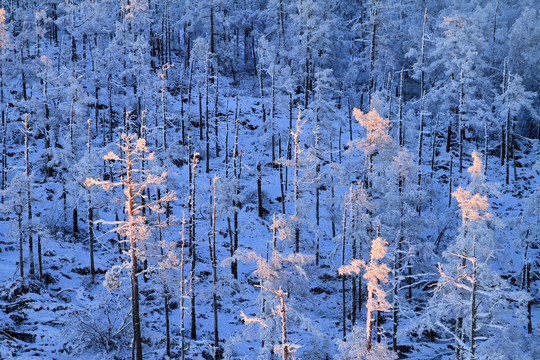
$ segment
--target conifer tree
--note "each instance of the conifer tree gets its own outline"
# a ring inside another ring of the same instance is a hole
[[[456,198],[461,214],[461,227],[454,243],[450,245],[444,254],[447,263],[443,265],[439,264],[439,278],[434,296],[431,300],[423,317],[425,326],[430,329],[439,329],[452,336],[455,342],[454,350],[456,358],[472,358],[481,357],[488,353],[494,357],[502,353],[501,337],[508,336],[515,338],[510,333],[515,331],[515,325],[510,322],[507,317],[510,312],[517,316],[526,309],[527,295],[509,287],[508,283],[495,271],[496,261],[493,254],[502,251],[504,245],[497,236],[495,230],[501,225],[490,208],[488,195],[496,193],[494,187],[485,181],[481,153],[473,152],[473,165],[466,170],[471,174],[471,182],[465,189],[460,187],[451,194]],[[497,331],[492,328],[492,324],[497,324]],[[509,304],[509,299],[517,303],[513,305]]]
[[[366,269],[363,276],[367,281],[367,288],[368,292],[366,306],[367,311],[366,320],[366,350],[369,352],[372,348],[373,312],[377,311],[388,311],[392,308],[390,304],[386,299],[386,292],[381,286],[380,282],[388,282],[388,275],[390,268],[384,263],[378,262],[386,256],[388,242],[378,237],[372,241],[370,257],[370,262],[368,263],[360,259],[353,259],[349,265],[342,266],[338,269],[339,275],[355,273],[358,274],[362,269]]]
[[[142,169],[142,162],[154,160],[154,153],[149,153],[144,138],[139,138],[135,135],[122,134],[120,148],[123,154],[122,158],[111,151],[103,159],[120,163],[121,178],[115,182],[104,180],[100,180],[89,178],[85,181],[85,186],[99,186],[106,190],[111,190],[118,187],[123,188],[125,208],[128,217],[127,221],[109,222],[101,220],[99,222],[117,225],[114,231],[126,237],[129,242],[129,251],[130,263],[124,263],[123,267],[129,267],[131,290],[133,337],[133,351],[137,360],[143,360],[140,308],[139,301],[139,283],[138,278],[139,274],[138,261],[144,255],[141,251],[142,242],[150,236],[150,231],[146,218],[142,215],[144,207],[156,212],[162,211],[160,205],[177,199],[172,192],[153,202],[142,202],[141,200],[145,195],[145,191],[148,186],[160,184],[166,181],[167,173],[157,176],[153,175]]]

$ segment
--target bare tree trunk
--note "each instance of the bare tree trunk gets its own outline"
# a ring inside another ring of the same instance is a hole
[[[460,80],[459,104],[458,132],[459,132],[459,173],[462,174],[463,164],[463,146],[465,129],[464,126],[464,117],[465,113],[464,104],[464,71],[462,67],[461,71]]]
[[[432,134],[432,146],[431,167],[431,172],[430,177],[433,178],[436,156],[437,138],[438,132],[439,118],[439,114],[437,114],[437,116],[434,128]]]
[[[90,267],[90,271],[93,282],[95,276],[94,253],[94,239],[93,218],[93,214],[92,201],[90,189],[88,189],[88,207],[87,218],[89,237]],[[91,119],[89,118],[87,123],[88,127],[88,134],[87,147],[88,151],[87,153],[90,160],[91,148]]]
[[[477,311],[476,299],[477,291],[477,275],[476,250],[476,235],[473,236],[472,256],[470,259],[472,262],[472,268],[471,285],[472,289],[471,298],[471,318],[470,341],[470,350],[471,354],[470,359],[473,360],[475,359],[476,344],[476,333]]]
[[[24,280],[24,265],[23,246],[23,242],[22,221],[22,216],[23,208],[21,204],[16,204],[14,207],[15,214],[17,215],[18,223],[19,245],[19,259],[20,275],[22,280]]]
[[[344,208],[342,222],[343,227],[342,242],[342,266],[346,265],[345,264],[345,251],[347,231],[347,207],[348,205],[347,194],[345,194],[344,199]],[[347,320],[346,313],[346,278],[345,274],[341,274],[342,280],[342,327],[343,339],[346,340],[346,318]]]
[[[225,117],[225,123],[226,125],[225,134],[225,176],[228,180],[229,176],[229,92],[227,95]]]
[[[180,265],[181,267],[180,300],[181,322],[180,326],[181,336],[181,359],[185,360],[185,352],[186,348],[185,341],[185,309],[184,305],[185,295],[185,282],[184,278],[185,268],[185,261],[184,263],[185,255],[185,223],[186,223],[184,215],[182,220],[181,235],[181,244],[182,242],[181,251]]]
[[[315,258],[316,262],[316,266],[319,266],[320,248],[320,237],[319,233],[320,227],[320,195],[321,187],[318,179],[320,172],[319,147],[319,127],[317,124],[315,141],[316,157],[317,157],[316,162],[315,176],[316,178],[315,183],[316,181],[315,196],[315,206],[316,230],[315,234],[316,240],[316,254]]]
[[[275,154],[275,107],[276,103],[275,94],[275,70],[276,66],[274,65],[272,69],[272,91],[271,118],[271,127],[272,133],[271,137],[272,149],[272,164],[276,165],[275,164],[276,159]]]
[[[378,9],[377,6],[378,6],[376,2],[372,3],[371,16],[372,20],[371,35],[370,62],[369,84],[368,91],[368,96],[369,110],[372,106],[372,99],[374,88],[374,73],[375,51],[375,43],[377,27],[376,25],[376,21]]]
[[[283,360],[288,360],[289,355],[289,351],[287,339],[286,316],[287,309],[286,308],[284,299],[284,295],[288,295],[289,294],[283,292],[281,287],[280,285],[279,292],[279,296],[280,300],[281,308],[280,314],[282,322],[282,336],[283,356]]]
[[[212,242],[211,255],[213,275],[213,305],[214,327],[214,360],[220,358],[219,345],[219,337],[218,314],[217,291],[217,266],[216,243],[216,225],[217,189],[217,182],[218,178],[214,173],[213,184],[213,196],[212,219]]]
[[[532,334],[533,329],[532,324],[532,300],[529,300],[527,304],[527,330],[528,334]],[[527,293],[531,294],[531,264],[529,261],[526,265],[526,289]]]
[[[488,165],[488,144],[489,138],[488,127],[488,123],[486,118],[484,121],[484,175],[487,175]]]
[[[136,226],[135,210],[134,196],[135,198],[135,191],[132,176],[133,171],[132,166],[131,152],[126,150],[126,167],[127,203],[126,209],[128,214],[128,221],[130,249],[129,251],[131,262],[131,267],[130,278],[132,290],[132,309],[133,335],[134,347],[137,360],[143,360],[142,349],[142,345],[141,326],[139,304],[138,264],[136,239],[134,235]]]
[[[203,139],[203,131],[204,123],[203,119],[202,102],[202,93],[199,87],[198,91],[199,107],[199,140],[202,141]]]
[[[171,357],[171,348],[170,331],[169,306],[169,296],[167,287],[165,285],[164,303],[165,321],[166,343],[166,352],[167,356]]]
[[[240,155],[238,147],[238,118],[236,118],[235,123],[235,136],[233,154],[233,160],[234,194],[233,202],[234,214],[233,213],[234,230],[231,237],[231,244],[232,256],[236,252],[238,245],[238,220],[239,204],[238,200],[239,192],[239,181],[241,169],[240,161]],[[231,264],[231,271],[235,279],[238,279],[237,261],[233,260]]]
[[[299,135],[301,134],[301,129],[305,122],[301,123],[301,113],[300,108],[298,108],[299,112],[296,124],[296,131],[292,133],[294,140],[294,188],[295,210],[295,216],[296,220],[295,227],[295,252],[298,253],[299,251],[300,234],[299,219],[299,210],[298,206],[300,193],[299,186],[299,176],[300,158],[299,158],[301,150],[300,147]]]
[[[261,166],[260,162],[258,162],[256,167],[257,175],[257,189],[258,209],[258,214],[259,218],[263,219],[263,209],[262,200],[263,202],[262,195],[262,187],[261,170]]]
[[[331,209],[332,213],[330,218],[331,220],[332,239],[336,238],[336,224],[334,219],[335,201],[335,188],[334,177],[332,173],[331,172],[330,179],[331,205]],[[334,163],[333,158],[333,141],[334,140],[330,139],[330,167],[331,169]]]
[[[380,330],[381,326],[381,313],[378,309],[376,312],[376,325],[377,329],[376,334],[376,339],[377,343],[380,343],[381,341],[381,334]]]
[[[1,198],[1,204],[4,204],[4,191],[6,187],[7,165],[7,145],[6,141],[7,137],[7,129],[6,112],[3,106],[2,109],[1,115],[2,125],[2,170],[0,182],[1,182],[0,196]],[[3,99],[2,102],[3,104]]]
[[[192,168],[191,173],[192,177],[191,184],[190,209],[190,241],[191,267],[190,277],[191,285],[191,337],[194,341],[197,337],[196,326],[196,308],[195,310],[196,302],[196,298],[194,289],[195,279],[196,253],[195,224],[195,200],[196,188],[195,184],[196,174],[196,166],[198,162],[198,153],[194,152],[192,160]]]
[[[517,171],[515,157],[515,138],[516,128],[515,130],[516,122],[516,117],[515,114],[512,118],[511,129],[512,127],[512,132],[510,140],[511,145],[512,163],[514,179],[514,182],[518,181],[517,180]]]
[[[353,259],[360,259],[357,246],[359,237],[357,236],[359,232],[359,212],[357,200],[357,194],[356,190],[354,190],[351,184],[350,191],[351,196],[350,201],[351,225],[351,231],[350,231],[352,243],[351,250],[352,250],[351,257]],[[351,291],[352,295],[351,314],[351,322],[353,326],[357,325],[358,303],[357,275],[353,273],[351,276]]]
[[[75,127],[75,123],[74,102],[74,98],[71,99],[70,120],[70,140],[71,152],[74,158],[76,153],[75,146],[75,138],[74,140],[75,134],[74,135]],[[77,204],[74,204],[72,211],[73,233],[76,237],[78,233],[78,213]]]
[[[451,206],[452,198],[451,193],[452,195],[453,175],[453,156],[451,152],[450,154],[449,175],[449,186],[448,199],[449,197],[448,205],[449,209]]]
[[[506,173],[505,180],[505,184],[509,186],[509,166],[510,138],[510,110],[507,111],[505,130],[505,141],[504,139],[505,147],[505,175]]]
[[[159,75],[162,81],[161,94],[162,119],[162,135],[163,149],[166,153],[168,148],[167,139],[168,124],[166,119],[167,111],[166,90],[166,86],[167,72],[173,65],[167,63],[167,64],[162,65],[162,71]]]
[[[500,163],[502,167],[505,163],[506,138],[507,129],[505,125],[501,125],[500,146]],[[507,88],[507,82],[508,62],[506,57],[504,60],[503,76],[502,83],[502,98],[503,104],[505,104]]]
[[[211,71],[210,66],[209,54],[207,54],[206,64],[205,79],[205,136],[206,152],[205,156],[206,160],[206,168],[205,168],[207,175],[210,171],[210,145],[209,128],[210,124],[209,115],[209,79],[210,75],[209,72]]]
[[[216,80],[215,92],[214,113],[214,128],[215,146],[215,150],[216,158],[219,158],[220,154],[219,135],[218,116],[219,94],[219,77],[217,71],[215,76]]]
[[[292,112],[293,106],[292,93],[289,93],[289,129],[287,141],[287,160],[291,160],[292,158],[292,139],[291,141],[293,130],[292,126],[293,122],[292,119],[293,117]],[[287,193],[288,189],[288,167],[285,167],[285,190]]]
[[[180,96],[181,104],[180,102],[181,110],[180,108],[181,124],[181,133],[182,145],[185,146],[186,142],[186,127],[185,123],[184,96],[184,82],[185,68],[182,68],[180,84]]]
[[[33,225],[32,224],[32,209],[30,175],[29,145],[30,129],[28,119],[29,121],[29,115],[25,113],[24,131],[25,153],[26,180],[27,204],[27,213],[29,226]],[[33,229],[30,228],[28,232],[29,250],[30,268],[29,275],[35,275],[35,269],[33,249]]]
[[[304,103],[304,109],[308,109],[309,102],[310,84],[310,80],[311,64],[310,60],[311,56],[311,51],[309,45],[306,47],[305,64],[305,70],[304,89],[305,91],[304,96],[305,94]],[[306,31],[307,35],[306,44],[309,44],[310,40],[310,36],[309,27]]]
[[[400,260],[399,261],[400,253],[400,238],[398,235],[396,238],[396,243],[394,253],[394,281],[392,289],[393,299],[392,310],[392,348],[395,353],[397,350],[397,334],[399,322],[399,317],[398,311],[399,305],[398,296],[399,280],[398,276]]]
[[[215,39],[214,18],[214,1],[212,0],[210,6],[210,51],[212,55],[212,57],[215,53]],[[210,73],[214,74],[214,69],[212,68]]]
[[[400,73],[400,78],[399,109],[399,144],[402,148],[404,146],[405,138],[405,125],[403,119],[403,105],[404,101],[403,78],[404,70],[402,69]]]
[[[370,351],[372,347],[372,340],[373,318],[373,311],[370,306],[367,306],[366,325],[367,348],[367,351]],[[368,301],[370,300],[369,299],[373,298],[373,292],[369,286],[368,289]]]
[[[349,129],[349,141],[352,141],[353,139],[353,131],[352,127],[353,121],[352,108],[350,103],[350,99],[348,96],[347,99],[348,111]]]
[[[256,68],[259,85],[260,94],[261,100],[261,108],[264,131],[266,133],[267,129],[266,128],[266,113],[265,104],[264,87],[262,73],[262,66],[260,62],[259,61],[257,68]]]
[[[109,129],[108,127],[109,133],[108,142],[111,143],[113,142],[113,120],[112,99],[112,76],[110,73],[108,76],[108,96],[109,124]]]
[[[422,177],[422,155],[423,143],[424,127],[425,105],[425,37],[427,17],[427,7],[424,13],[423,30],[422,34],[421,55],[421,68],[420,91],[421,100],[420,115],[419,141],[418,150],[418,187],[422,186],[421,185]],[[417,208],[419,216],[421,212],[421,207],[418,203]]]
[[[283,169],[284,167],[282,161],[280,161],[278,167],[279,165],[280,185],[281,196],[280,200],[282,208],[282,213],[284,214],[286,213],[285,204],[285,192],[284,173]],[[281,134],[279,134],[278,137],[278,155],[281,160],[282,148],[282,143]]]
[[[38,235],[37,243],[38,259],[39,278],[41,281],[43,277],[42,254],[41,237],[42,236]]]
[[[233,219],[234,219],[234,238],[233,247],[235,254],[238,249],[239,239],[239,216],[240,204],[238,200],[240,193],[239,181],[241,173],[242,153],[239,153],[238,158],[238,169],[237,173],[235,189],[236,196],[235,197],[235,207],[237,211],[235,211]],[[234,278],[238,280],[238,265],[236,259],[234,262]]]
[[[7,131],[6,114],[6,109],[4,95],[4,61],[0,59],[0,102],[2,109],[2,173],[0,176],[0,185],[1,183],[0,192],[0,203],[4,204],[4,191],[6,188],[6,135]]]

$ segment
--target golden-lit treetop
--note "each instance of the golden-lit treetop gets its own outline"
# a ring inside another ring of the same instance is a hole
[[[452,196],[454,196],[458,202],[458,206],[461,208],[462,214],[462,218],[464,222],[471,221],[475,221],[489,219],[492,215],[488,212],[484,212],[489,208],[489,204],[487,196],[485,194],[484,196],[477,194],[472,195],[471,192],[460,187],[456,191],[452,192]]]

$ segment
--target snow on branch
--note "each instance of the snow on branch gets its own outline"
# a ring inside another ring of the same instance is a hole
[[[458,206],[462,209],[462,218],[464,222],[469,221],[473,221],[486,220],[492,217],[489,212],[482,213],[481,211],[485,211],[489,208],[489,204],[488,199],[486,195],[483,196],[479,194],[472,195],[471,192],[460,187],[456,191],[452,192],[452,196],[454,196],[458,202]]]
[[[255,317],[250,317],[246,316],[242,309],[241,311],[240,309],[241,316],[241,320],[245,325],[249,325],[254,323],[258,323],[262,325],[265,329],[267,326],[267,325],[261,318]]]

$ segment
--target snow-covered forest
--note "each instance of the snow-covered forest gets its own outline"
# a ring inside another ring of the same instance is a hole
[[[0,359],[337,359],[540,359],[540,2],[529,0],[1,0],[0,11]]]

